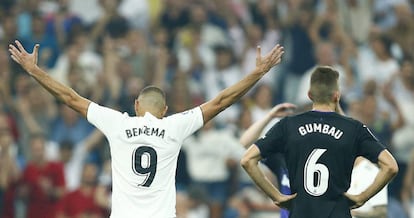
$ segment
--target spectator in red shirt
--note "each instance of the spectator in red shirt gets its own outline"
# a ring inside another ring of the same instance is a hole
[[[103,208],[99,207],[95,199],[95,192],[97,185],[97,168],[95,164],[91,163],[86,163],[83,169],[82,176],[81,184],[79,188],[72,192],[66,195],[60,205],[58,212],[58,218],[72,218],[76,217],[89,218],[104,218],[104,212]]]
[[[45,139],[43,135],[37,134],[39,135],[33,135],[30,140],[31,157],[31,161],[26,167],[23,174],[23,183],[21,191],[22,195],[27,199],[27,218],[55,218],[58,204],[64,194],[65,188],[65,184],[63,164],[59,162],[50,162],[45,159]]]

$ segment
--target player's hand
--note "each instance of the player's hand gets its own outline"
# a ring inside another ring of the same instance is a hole
[[[38,56],[39,44],[35,45],[32,53],[28,53],[21,44],[18,40],[15,40],[17,47],[15,45],[11,44],[9,46],[9,51],[11,54],[11,58],[16,62],[22,66],[27,72],[31,73],[36,66],[37,64]]]
[[[282,194],[279,198],[278,200],[273,202],[274,204],[281,208],[289,209],[291,207],[291,203],[293,199],[297,196],[297,193],[289,195],[284,195]]]
[[[257,46],[256,64],[256,68],[262,73],[266,73],[267,72],[274,66],[280,63],[281,62],[281,58],[284,52],[284,48],[278,44],[269,52],[269,53],[264,56],[261,55],[261,47]]]
[[[296,107],[296,105],[289,103],[282,103],[273,107],[269,113],[272,117],[284,117],[293,114],[293,111]]]
[[[350,205],[350,209],[355,209],[360,207],[367,201],[363,199],[362,198],[360,195],[353,195],[345,192],[344,194],[345,196],[346,197],[354,204]]]

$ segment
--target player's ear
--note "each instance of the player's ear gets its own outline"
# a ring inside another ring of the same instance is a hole
[[[164,117],[168,110],[168,106],[166,105],[163,112],[162,113],[162,117]]]
[[[139,103],[138,99],[135,99],[134,108],[135,111],[138,115],[138,111]]]
[[[309,93],[307,93],[310,100],[313,101],[313,99],[312,95],[310,91],[307,92]]]
[[[340,98],[340,96],[341,96],[339,91],[336,91],[334,92],[332,97],[334,102],[339,102]]]

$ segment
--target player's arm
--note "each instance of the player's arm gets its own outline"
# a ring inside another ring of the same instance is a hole
[[[88,107],[91,101],[79,95],[72,89],[62,84],[55,80],[37,65],[39,45],[37,43],[35,46],[32,53],[29,54],[23,47],[20,42],[16,40],[15,42],[17,47],[11,44],[9,46],[9,51],[13,60],[22,66],[25,71],[44,87],[44,88],[58,99],[79,113],[84,117],[86,117]]]
[[[359,218],[369,218],[386,217],[387,215],[387,206],[385,205],[380,205],[378,206],[374,206],[371,210],[367,211],[351,211],[351,215],[354,217]]]
[[[367,201],[381,190],[385,185],[389,183],[394,176],[398,173],[398,166],[395,160],[391,154],[387,150],[383,150],[378,157],[378,161],[379,171],[372,184],[365,190],[361,193],[357,195],[352,195],[345,193],[346,196],[356,204],[350,208],[357,208],[363,205]]]
[[[246,152],[244,156],[241,160],[241,165],[249,175],[258,187],[268,196],[272,199],[274,203],[280,207],[286,208],[289,207],[289,203],[297,194],[289,195],[283,195],[269,180],[265,175],[261,169],[260,169],[258,164],[261,159],[260,150],[254,143]]]
[[[235,84],[223,90],[213,99],[201,105],[204,123],[206,123],[214,117],[219,113],[224,110],[238,100],[251,89],[256,82],[260,79],[274,66],[280,63],[282,54],[284,53],[282,46],[276,45],[266,56],[262,57],[260,47],[257,48],[256,64],[256,68],[250,73],[241,80]]]
[[[239,142],[246,148],[254,143],[260,136],[263,130],[270,121],[277,117],[283,117],[288,115],[291,114],[290,108],[291,109],[293,109],[297,107],[293,104],[287,103],[283,103],[275,106],[267,113],[265,117],[251,125],[242,135],[240,138]]]

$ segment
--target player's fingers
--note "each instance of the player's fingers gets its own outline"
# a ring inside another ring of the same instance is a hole
[[[11,55],[11,57],[15,62],[20,64],[20,61],[13,55]]]
[[[23,46],[22,45],[18,40],[15,40],[15,42],[20,52],[25,53],[27,53]]]
[[[297,195],[297,193],[293,193],[295,194],[288,195],[289,200],[294,199]]]
[[[276,57],[278,52],[280,48],[280,46],[278,43],[267,55],[268,57],[269,55],[272,59]]]
[[[275,54],[275,58],[276,60],[281,58],[284,53],[284,49],[281,45],[276,51]]]
[[[34,54],[38,53],[38,52],[40,45],[38,44],[36,44],[33,49]]]
[[[38,44],[37,43],[34,47],[33,52],[35,60],[36,65],[37,63],[38,57],[38,53],[40,45]]]
[[[16,57],[16,58],[21,56],[20,55],[20,54],[18,50],[12,45],[9,46],[9,51],[11,54],[12,55]]]
[[[14,54],[20,54],[20,52],[14,45],[10,44],[9,46],[9,50],[10,52],[14,52]]]
[[[298,107],[294,104],[290,103],[283,103],[282,105],[283,107],[288,109],[292,109]]]
[[[262,49],[259,44],[256,49],[256,59],[260,59],[262,56]]]

